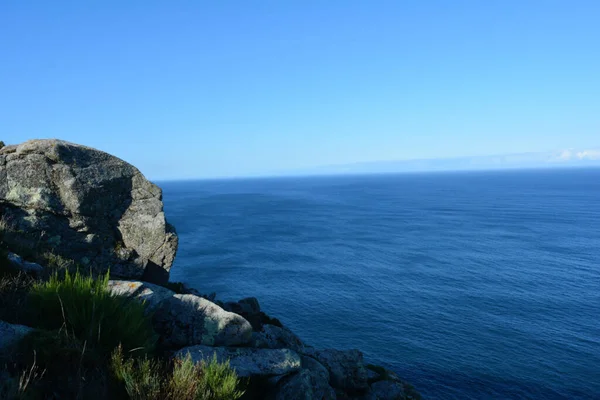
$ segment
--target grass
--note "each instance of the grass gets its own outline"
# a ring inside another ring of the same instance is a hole
[[[44,394],[53,393],[56,398],[89,399],[97,399],[104,398],[108,389],[108,370],[102,353],[93,349],[88,348],[87,344],[65,331],[51,331],[37,330],[23,338],[12,355],[15,365],[25,370],[29,370],[34,366],[43,373],[30,385],[29,392]],[[45,398],[41,395],[35,398]]]
[[[28,260],[40,262],[53,273],[37,279],[22,272],[16,272],[9,267],[7,257],[9,247],[3,239],[12,234],[5,220],[0,219],[0,319],[7,322],[24,324],[36,329],[22,340],[14,350],[0,360],[0,399],[36,400],[41,399],[97,399],[236,400],[242,396],[239,379],[228,363],[218,363],[215,357],[209,362],[194,363],[189,355],[183,359],[152,358],[157,338],[143,304],[127,298],[112,295],[108,289],[109,274],[95,278],[81,273],[73,262],[51,253],[36,253],[34,248],[27,254]],[[183,291],[183,284],[174,284],[171,289]]]
[[[135,350],[144,353],[152,352],[157,338],[152,328],[150,320],[145,314],[145,305],[129,299],[112,295],[108,290],[109,273],[98,279],[77,272],[73,274],[66,271],[62,280],[56,272],[48,281],[35,283],[31,289],[29,297],[29,307],[35,315],[38,327],[48,329],[65,329],[79,339],[86,342],[89,347],[101,347],[109,352],[120,344],[127,351]]]
[[[119,346],[113,353],[111,357],[111,371],[115,379],[122,384],[129,398],[133,400],[159,400],[162,398],[161,387],[162,373],[160,364],[156,361],[148,358],[136,359],[132,358],[125,360],[123,355],[122,348]]]
[[[159,362],[148,358],[125,359],[120,347],[113,352],[111,359],[111,369],[115,378],[123,384],[130,399],[136,400],[237,400],[243,395],[243,391],[239,390],[240,383],[234,370],[230,368],[229,363],[219,363],[215,356],[209,363],[203,362],[198,365],[193,362],[189,353],[184,359],[175,359],[170,370]]]

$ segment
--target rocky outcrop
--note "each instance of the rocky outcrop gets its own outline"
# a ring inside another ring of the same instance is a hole
[[[128,281],[110,280],[108,283],[108,290],[114,295],[128,297],[144,303],[148,312],[150,313],[155,311],[160,306],[162,302],[175,295],[175,292],[158,285],[152,284],[147,282],[135,281]]]
[[[310,400],[349,399],[376,400],[419,399],[418,393],[412,387],[384,368],[364,365],[362,352],[355,350],[316,349],[308,346],[278,320],[270,317],[261,310],[258,299],[251,297],[234,302],[216,302],[214,293],[206,296],[182,284],[165,286],[176,253],[178,240],[174,230],[165,220],[160,189],[145,179],[137,169],[118,158],[91,148],[56,140],[34,140],[15,146],[0,147],[0,230],[3,250],[10,250],[25,256],[27,261],[10,251],[7,255],[8,267],[44,279],[50,258],[36,259],[35,254],[48,254],[56,259],[63,259],[97,273],[104,273],[110,267],[111,275],[132,280],[111,280],[108,285],[110,292],[145,304],[165,354],[181,357],[189,355],[195,363],[211,360],[214,355],[220,363],[228,360],[239,376],[249,378],[248,382],[261,390],[255,398]],[[8,351],[32,329],[24,326],[13,325],[0,321],[0,353]],[[20,253],[19,248],[30,253]]]
[[[156,311],[154,317],[155,325],[165,338],[164,344],[169,347],[179,347],[200,344],[215,346],[230,346],[246,344],[251,340],[252,327],[244,318],[236,314],[228,312],[215,304],[203,298],[193,295],[176,295],[162,302],[160,306]]]
[[[349,392],[365,391],[368,387],[368,378],[367,371],[363,362],[363,356],[361,352],[357,350],[346,350],[346,351],[331,349],[320,350],[312,349],[307,349],[305,354],[315,359],[327,369],[330,375],[330,383],[332,387]]]
[[[166,282],[175,257],[178,241],[174,228],[167,223],[163,210],[162,193],[158,187],[150,182],[133,166],[109,154],[87,147],[58,140],[32,140],[16,146],[6,146],[0,149],[0,209],[3,219],[13,232],[6,241],[9,246],[35,248],[38,253],[49,251],[98,272],[104,272],[110,265],[111,275],[130,278],[141,278],[146,281]]]
[[[28,327],[22,325],[10,324],[0,320],[0,354],[4,354],[11,351],[16,344],[23,338],[33,330]]]
[[[268,348],[273,349],[288,348],[298,352],[302,352],[304,348],[304,345],[300,339],[290,330],[284,327],[278,327],[273,325],[265,324],[259,332],[254,332],[252,335],[252,346],[259,348]]]
[[[405,399],[406,395],[405,396],[404,386],[399,382],[388,380],[384,380],[373,383],[370,387],[371,389],[371,398],[375,400],[400,400]]]
[[[229,360],[231,367],[235,369],[238,376],[245,377],[284,375],[299,370],[301,366],[301,360],[300,355],[288,349],[265,349],[243,348],[211,347],[199,345],[184,348],[177,352],[176,356],[182,358],[189,354],[195,363],[210,361],[215,354],[218,362],[224,362]]]
[[[204,298],[189,294],[181,295],[160,286],[137,281],[109,281],[109,288],[113,294],[129,297],[144,302],[153,313],[153,324],[160,336],[162,345],[168,348],[178,348],[194,345],[227,346],[242,345],[250,342],[252,335],[252,328],[248,321],[239,315],[224,310],[217,305]]]
[[[278,327],[282,327],[281,323],[278,319],[269,317],[268,315],[261,311],[259,301],[253,297],[248,297],[235,302],[227,302],[219,304],[227,311],[233,312],[242,316],[249,321],[255,331],[260,332],[264,324],[274,325]]]
[[[311,370],[304,369],[296,373],[291,374],[281,379],[278,383],[271,397],[277,400],[335,400],[336,396],[335,392],[323,376]]]

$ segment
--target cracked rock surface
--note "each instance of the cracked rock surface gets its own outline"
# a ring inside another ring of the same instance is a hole
[[[15,247],[35,248],[39,252],[52,252],[100,273],[110,267],[112,275],[161,283],[166,282],[176,254],[178,239],[174,229],[166,220],[164,215],[161,189],[146,179],[135,167],[116,157],[95,149],[59,140],[33,140],[17,145],[0,148],[0,211],[5,224],[12,232],[10,239]]]

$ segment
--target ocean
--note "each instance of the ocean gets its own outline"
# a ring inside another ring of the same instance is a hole
[[[314,347],[357,348],[363,351],[367,361],[393,369],[417,388],[425,399],[600,399],[600,169],[555,169],[547,170],[413,174],[159,182],[163,190],[167,218],[177,229],[181,244],[170,279],[185,282],[205,293],[216,292],[219,300],[233,300],[255,295],[268,315],[276,317]]]

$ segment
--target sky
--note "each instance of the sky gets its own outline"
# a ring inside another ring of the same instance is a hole
[[[398,160],[431,159],[598,148],[600,141],[600,4],[598,0],[381,1],[375,0],[199,1],[56,1],[0,0],[0,140],[12,144],[35,138],[57,138],[101,149],[132,163],[153,180],[266,175],[330,165]]]

